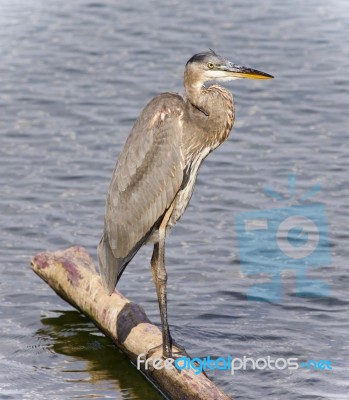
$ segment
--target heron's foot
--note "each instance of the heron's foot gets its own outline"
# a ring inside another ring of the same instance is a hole
[[[189,356],[184,347],[183,346],[178,344],[177,342],[173,341],[172,340],[172,344],[179,350],[173,351],[172,352],[172,356],[173,358],[177,358],[184,357],[185,356],[189,358]],[[172,348],[173,350],[173,345]]]
[[[177,351],[173,351],[172,354],[172,358],[176,360],[182,358],[182,359],[186,357],[187,359],[191,360],[191,358],[187,352],[186,352],[185,348],[174,341],[172,341],[173,345],[179,350]],[[193,360],[193,365],[198,368],[202,367],[201,366],[200,364],[196,359],[194,362]],[[208,377],[206,373],[205,373],[204,369],[200,369],[200,371],[207,379]],[[177,370],[180,374],[181,371],[182,370],[177,368]],[[186,361],[185,359],[184,362]]]
[[[148,350],[146,354],[146,359],[151,358],[153,354],[157,352],[158,350],[162,348],[162,344],[161,344],[159,345],[158,345]]]
[[[162,348],[163,352],[162,353],[162,357],[163,359],[172,358],[176,359],[184,356],[189,357],[184,347],[171,340],[171,344],[172,345],[168,346],[161,344],[150,349],[148,351],[146,355],[146,358],[151,358],[151,356]],[[173,344],[176,349],[174,351],[173,346]]]
[[[176,342],[172,341],[173,345],[177,348],[173,351],[173,347],[171,345],[171,350],[167,353],[164,352],[163,344],[161,344],[150,349],[148,351],[146,355],[146,359],[152,358],[152,355],[157,352],[161,349],[163,349],[163,351],[162,358],[165,360],[169,358],[171,358],[175,360],[182,359],[185,364],[187,361],[187,359],[191,360],[191,358],[188,354],[183,346],[177,344]],[[198,368],[202,367],[201,366],[199,362],[195,360],[194,362],[193,360],[193,365]],[[202,373],[208,378],[208,377],[203,369],[199,371]],[[179,373],[181,373],[182,368],[176,368]],[[150,363],[149,370],[154,370],[154,369]]]

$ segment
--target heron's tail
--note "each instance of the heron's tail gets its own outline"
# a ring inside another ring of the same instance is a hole
[[[119,275],[123,268],[118,261],[114,256],[110,247],[108,237],[105,231],[97,248],[98,255],[100,274],[104,288],[105,288],[109,295],[113,293],[118,280]]]

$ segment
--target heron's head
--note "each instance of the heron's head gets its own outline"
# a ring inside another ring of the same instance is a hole
[[[192,85],[201,87],[206,81],[226,81],[245,78],[256,79],[270,79],[274,77],[268,74],[248,67],[240,66],[229,61],[217,54],[212,49],[208,52],[202,52],[195,55],[189,59],[186,65],[185,72],[186,77],[190,79]]]

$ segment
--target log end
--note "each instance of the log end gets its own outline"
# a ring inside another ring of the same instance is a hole
[[[97,273],[94,263],[92,258],[85,248],[81,246],[74,246],[65,250],[54,252],[46,252],[40,253],[31,259],[31,266],[34,271],[40,275],[45,274],[45,270],[53,267],[59,263],[65,269],[72,284],[76,287],[81,277],[79,270],[83,268],[93,273]]]
[[[80,246],[75,246],[62,251],[41,253],[33,257],[31,261],[31,266],[34,272],[50,285],[57,294],[90,318],[122,351],[126,353],[133,363],[137,363],[138,357],[144,357],[150,349],[156,347],[162,343],[162,336],[160,330],[151,323],[142,307],[130,301],[116,290],[110,297],[105,291],[92,259],[86,249]],[[228,396],[223,392],[203,373],[187,369],[180,370],[163,368],[159,370],[155,368],[146,369],[144,362],[139,368],[155,386],[173,400],[193,399],[198,400],[229,400]],[[161,347],[150,357],[154,360],[162,357]]]

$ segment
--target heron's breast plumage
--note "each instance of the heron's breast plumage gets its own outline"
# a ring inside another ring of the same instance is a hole
[[[204,104],[204,111],[209,115],[206,115],[202,112],[194,107],[188,101],[186,110],[187,116],[184,115],[184,121],[182,133],[182,149],[185,161],[185,166],[182,185],[174,200],[174,209],[170,221],[170,228],[180,219],[188,205],[194,190],[195,185],[198,172],[201,164],[206,157],[211,152],[227,139],[233,126],[235,116],[235,112],[233,98],[230,92],[218,85],[212,85],[208,89],[204,89],[208,98],[207,105]]]
[[[186,167],[184,173],[184,179],[181,188],[177,194],[174,201],[174,207],[169,223],[169,228],[175,225],[178,220],[180,219],[188,205],[190,200],[193,193],[199,168],[202,162],[210,152],[210,148],[206,146],[201,152],[194,155],[190,162]]]

